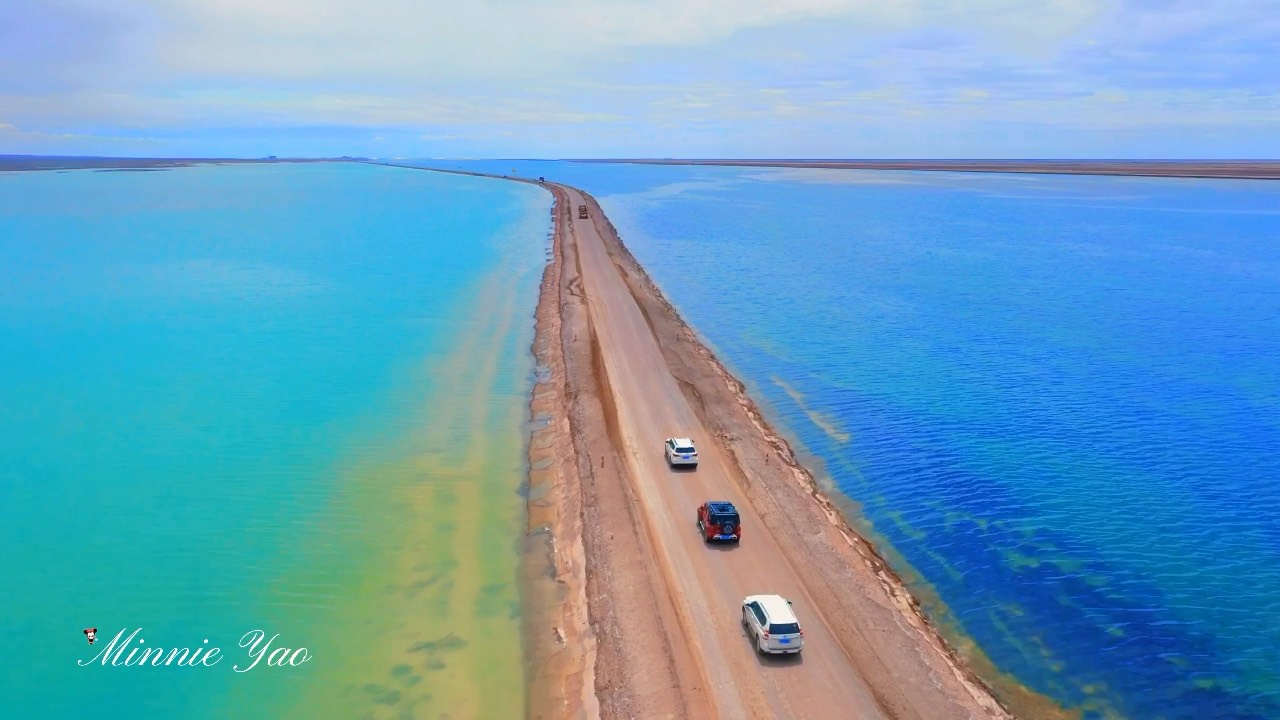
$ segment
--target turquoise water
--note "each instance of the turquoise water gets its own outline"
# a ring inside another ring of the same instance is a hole
[[[1280,718],[1280,360],[1280,184],[1265,182],[975,174],[737,169],[503,162],[478,167],[573,182],[596,194],[634,252],[686,316],[859,507],[866,526],[946,604],[931,610],[945,623],[972,637],[993,662],[1020,682],[1096,718]]]
[[[514,603],[522,469],[521,425],[530,385],[533,308],[547,245],[549,196],[534,187],[408,170],[337,164],[200,167],[160,172],[0,173],[0,508],[5,580],[0,586],[1,628],[11,650],[0,683],[7,717],[281,717],[310,702],[353,717],[407,716],[471,711],[449,698],[448,686],[520,685],[518,614],[514,609],[476,620],[476,601],[462,590],[480,584],[492,602]],[[122,628],[140,628],[147,646],[219,646],[227,659],[212,668],[81,667]],[[369,648],[410,643],[419,638],[452,637],[447,679],[423,678]],[[312,659],[301,666],[232,671],[248,662],[239,638],[256,627],[281,635],[273,647],[307,647]],[[445,581],[441,594],[383,596],[383,588],[419,569]],[[450,538],[470,526],[457,503],[483,491],[488,542]],[[80,630],[97,626],[99,643],[89,648]],[[386,676],[404,681],[401,690],[380,688]],[[486,462],[463,466],[480,449]]]

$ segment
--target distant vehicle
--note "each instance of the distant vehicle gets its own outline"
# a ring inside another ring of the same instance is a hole
[[[696,467],[698,463],[698,454],[692,441],[687,438],[667,438],[664,443],[664,453],[669,466],[687,466]]]
[[[757,652],[761,654],[792,654],[799,653],[803,646],[803,632],[793,610],[791,602],[778,595],[755,595],[744,598],[742,609],[742,622],[755,644]]]
[[[543,176],[539,176],[538,181],[539,183],[543,183],[545,182],[545,178]]]
[[[725,501],[707,501],[697,508],[697,525],[705,541],[721,540],[730,541],[736,543],[740,541],[742,533],[739,513],[731,502]]]
[[[584,219],[588,218],[588,211],[586,205],[580,205],[578,209],[578,216],[580,219]]]

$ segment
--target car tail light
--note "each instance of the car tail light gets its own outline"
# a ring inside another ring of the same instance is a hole
[[[763,631],[761,636],[765,639],[769,639],[770,635],[768,631]]]

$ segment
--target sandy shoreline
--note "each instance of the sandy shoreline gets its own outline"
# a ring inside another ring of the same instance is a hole
[[[578,718],[696,717],[695,702],[680,691],[680,665],[657,634],[647,631],[646,618],[663,612],[665,589],[651,562],[652,551],[625,480],[621,459],[611,451],[605,398],[583,389],[595,383],[593,352],[585,340],[591,335],[579,280],[563,270],[576,265],[575,248],[565,241],[570,206],[557,194],[552,261],[548,264],[539,300],[534,351],[541,373],[530,405],[535,427],[530,440],[530,554],[526,557],[530,586],[526,633],[530,679],[528,717],[537,719]],[[679,640],[666,638],[676,648]]]
[[[587,614],[585,553],[581,523],[582,488],[565,414],[565,362],[559,340],[562,326],[555,263],[548,263],[543,276],[536,314],[535,340],[532,349],[539,371],[530,401],[528,529],[522,572],[523,605],[534,610],[525,615],[525,652],[529,675],[526,703],[529,718],[578,717],[599,717],[594,691],[595,644]]]
[[[727,159],[687,160],[669,159],[619,159],[615,160],[575,160],[571,162],[664,165],[695,165],[747,167],[931,171],[948,172],[1086,175],[1220,179],[1280,179],[1280,161],[1078,161],[1038,160],[1034,161],[934,160],[801,160]]]

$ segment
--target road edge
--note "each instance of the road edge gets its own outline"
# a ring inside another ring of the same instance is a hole
[[[593,196],[577,189],[592,206],[591,213],[604,228],[600,235],[618,270],[662,347],[668,366],[704,426],[711,430],[741,491],[754,503],[810,592],[824,604],[828,619],[852,609],[852,603],[840,603],[842,592],[856,589],[842,584],[836,587],[820,566],[808,562],[828,545],[837,552],[839,564],[861,563],[876,579],[881,598],[871,597],[872,604],[887,605],[903,620],[895,629],[922,661],[941,696],[924,696],[903,690],[905,679],[888,667],[868,667],[879,664],[874,652],[849,653],[883,707],[895,718],[987,717],[994,718],[1033,717],[1041,719],[1076,717],[1048,698],[1030,691],[1002,676],[998,687],[980,676],[926,615],[919,601],[875,545],[852,526],[840,504],[832,499],[796,454],[787,438],[773,427],[741,381],[736,378],[684,318],[636,258]],[[820,514],[826,527],[816,534],[810,525],[778,521],[791,513],[770,511],[780,503],[803,503]],[[851,646],[873,647],[855,621],[832,623],[847,653]],[[737,419],[708,413],[708,406],[731,407]],[[760,438],[780,462],[772,463],[751,440]],[[996,675],[999,669],[982,657],[984,667]],[[719,404],[709,396],[721,395]]]
[[[526,610],[526,655],[530,668],[527,715],[531,718],[702,718],[705,694],[691,669],[697,666],[679,636],[648,631],[647,618],[669,614],[670,594],[660,570],[651,562],[653,547],[621,459],[609,437],[609,396],[597,354],[578,269],[565,191],[546,183],[554,198],[552,251],[540,291],[534,350],[541,373],[529,406],[534,425],[530,436],[530,541],[525,558],[526,592],[531,601]],[[575,640],[585,643],[581,651],[572,647]]]

